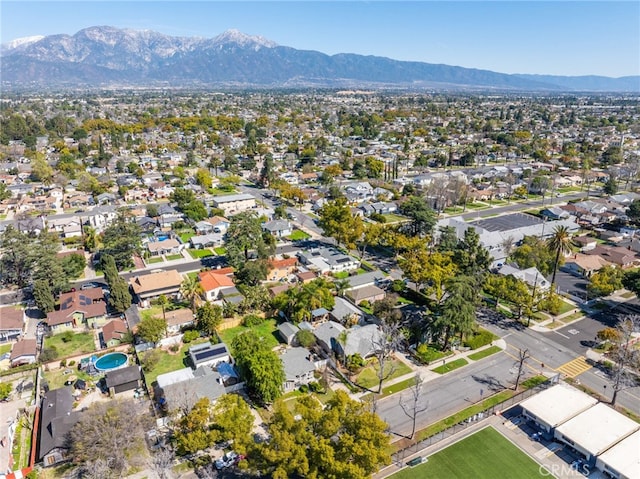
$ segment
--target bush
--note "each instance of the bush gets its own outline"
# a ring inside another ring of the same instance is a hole
[[[254,314],[249,314],[243,318],[243,324],[245,327],[249,327],[249,328],[257,326],[261,324],[266,320],[262,317]]]
[[[58,357],[58,353],[57,348],[53,347],[45,347],[42,351],[40,355],[40,361],[44,363],[54,360]]]
[[[193,330],[187,330],[183,335],[182,341],[186,344],[191,342],[200,337],[200,335],[199,331]]]
[[[172,344],[169,348],[170,351],[174,353],[177,353],[180,349],[180,345],[178,344]]]
[[[73,340],[74,334],[72,331],[66,331],[60,334],[60,339],[65,343],[71,342]]]
[[[67,362],[66,359],[63,359],[60,363],[60,367],[63,368],[67,366]]]
[[[427,344],[424,343],[417,346],[415,356],[422,362],[426,364],[430,364],[431,362],[441,358],[446,355],[443,352]]]
[[[321,385],[316,381],[312,382],[311,381],[308,385],[310,391],[316,393],[318,393],[322,391],[323,389]]]
[[[75,360],[71,360],[68,362],[68,366],[73,366],[77,363],[76,362]]]
[[[308,348],[312,346],[316,343],[316,339],[314,335],[311,331],[305,330],[299,330],[296,334],[296,339],[299,345],[303,347]]]
[[[464,340],[464,346],[468,347],[474,350],[491,343],[497,337],[487,330],[481,329],[472,336]]]
[[[346,358],[346,366],[349,371],[354,372],[358,371],[360,369],[365,366],[365,361],[359,353],[356,353],[351,355]]]
[[[148,372],[152,371],[155,367],[159,361],[162,354],[160,350],[155,349],[147,351],[143,354],[141,360],[141,364],[144,372]]]
[[[305,384],[304,384],[300,386],[299,389],[300,392],[305,393],[309,392],[309,386]]]
[[[359,306],[366,309],[370,309],[371,307],[371,305],[369,301],[367,300],[363,300],[363,301],[359,303]]]
[[[406,286],[403,280],[394,280],[392,283],[391,287],[392,291],[396,293],[400,293],[404,291]]]

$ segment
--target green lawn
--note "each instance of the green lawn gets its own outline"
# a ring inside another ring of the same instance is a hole
[[[433,369],[433,371],[439,374],[444,374],[464,366],[468,364],[465,358],[460,358]]]
[[[184,232],[179,235],[180,238],[182,243],[188,243],[191,237],[195,236],[195,233],[192,231],[188,231],[190,232]]]
[[[301,230],[297,229],[296,228],[288,238],[289,240],[294,241],[304,240],[311,237],[310,236],[309,234]]]
[[[218,247],[214,248],[214,250],[217,255],[225,255],[226,253],[226,248],[222,247]]]
[[[374,360],[370,362],[368,366],[359,373],[356,383],[363,387],[370,389],[378,386],[379,380],[377,375],[378,369],[377,361]],[[390,376],[384,380],[387,381],[402,376],[411,372],[411,368],[399,360],[394,359],[391,361],[387,361],[384,366],[386,376],[393,366],[394,369]]]
[[[541,375],[537,375],[523,381],[520,385],[523,389],[530,389],[538,385],[547,381],[549,379],[546,377]]]
[[[346,271],[342,271],[340,272],[332,273],[332,276],[337,279],[344,279],[349,277],[349,273]]]
[[[192,258],[197,259],[212,256],[215,254],[209,249],[188,249],[188,252]]]
[[[479,360],[483,358],[499,352],[503,350],[497,346],[491,346],[491,347],[469,355],[468,358],[475,361]]]
[[[98,380],[98,378],[93,378],[83,371],[77,369],[75,365],[68,367],[44,372],[44,377],[46,380],[50,390],[57,389],[63,387],[65,382],[69,379],[69,376],[74,375],[79,379],[85,380],[89,384],[95,384]],[[68,374],[64,374],[66,370],[71,370],[72,372]]]
[[[183,258],[184,257],[180,254],[175,254],[171,255],[166,255],[166,259],[169,261],[178,260]]]
[[[57,351],[59,359],[75,354],[86,353],[95,351],[95,345],[93,333],[82,333],[64,332],[45,339],[45,348],[50,348],[54,347]]]
[[[251,329],[260,337],[264,340],[266,345],[271,349],[281,344],[276,336],[276,320],[272,318],[265,321],[259,325],[252,328],[250,328],[243,326],[239,326],[223,330],[219,334],[220,338],[225,344],[230,345],[234,338],[239,334],[250,329]]]
[[[444,209],[444,212],[448,214],[458,214],[463,212],[465,210],[461,207],[456,207],[449,207]]]
[[[155,317],[162,317],[162,308],[159,306],[153,305],[151,307],[139,310],[141,319],[143,320],[148,318]]]
[[[403,216],[391,213],[383,214],[383,215],[386,220],[386,223],[390,223],[403,222],[410,221],[408,220],[410,219],[405,216]]]
[[[164,262],[164,259],[161,257],[151,257],[145,260],[146,265],[147,264],[151,264]]]
[[[529,479],[546,476],[541,474],[539,465],[493,428],[488,427],[430,456],[427,462],[412,468],[407,468],[390,477],[397,479],[444,478],[449,479],[494,479],[498,478],[521,479]]]
[[[158,375],[178,370],[189,366],[190,365],[187,354],[189,347],[202,342],[206,342],[208,340],[203,338],[203,339],[194,341],[183,345],[178,353],[171,353],[162,349],[160,359],[152,370],[144,373],[146,382],[150,390],[153,390],[152,385],[157,379]]]
[[[2,355],[11,351],[12,347],[12,345],[10,344],[5,344],[0,346],[0,355]]]

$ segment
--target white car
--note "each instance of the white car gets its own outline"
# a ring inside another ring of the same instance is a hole
[[[215,465],[216,469],[220,470],[231,466],[235,464],[238,457],[238,453],[231,451],[224,455],[220,458],[215,461]]]

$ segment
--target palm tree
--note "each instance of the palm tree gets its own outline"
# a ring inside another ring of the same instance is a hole
[[[180,286],[180,291],[184,298],[190,301],[191,309],[195,311],[202,300],[202,295],[204,292],[201,284],[196,276],[187,276]]]
[[[337,296],[342,297],[344,296],[346,290],[350,287],[350,283],[348,279],[347,278],[343,278],[341,279],[336,279],[333,283],[333,287],[335,291]]]
[[[570,232],[566,226],[557,226],[554,230],[552,236],[547,241],[547,245],[552,252],[555,252],[555,257],[552,281],[552,286],[555,282],[556,274],[561,254],[564,255],[570,252],[571,238]]]

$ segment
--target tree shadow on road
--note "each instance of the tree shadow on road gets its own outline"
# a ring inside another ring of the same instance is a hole
[[[497,392],[506,389],[506,387],[503,383],[493,376],[486,374],[482,376],[472,375],[472,378],[477,382],[487,387],[487,389],[493,392]]]

